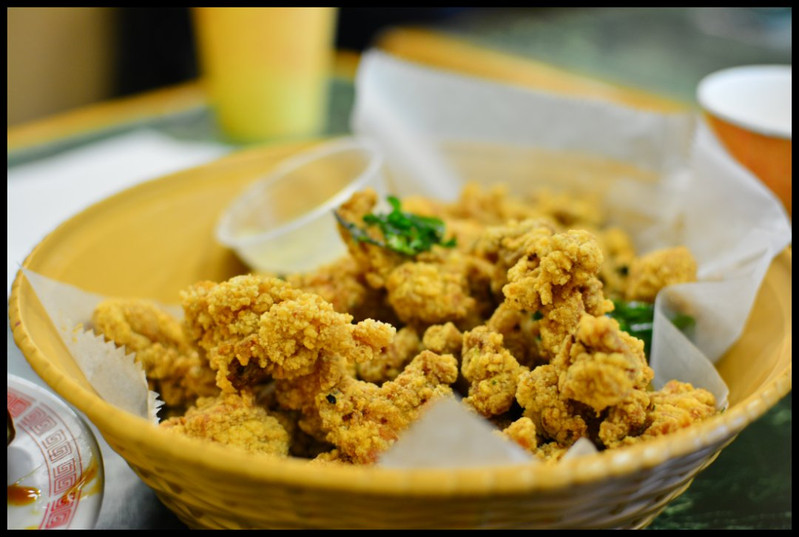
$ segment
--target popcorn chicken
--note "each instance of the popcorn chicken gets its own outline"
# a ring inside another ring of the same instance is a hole
[[[351,315],[338,312],[317,294],[300,291],[284,281],[268,276],[245,275],[217,284],[202,282],[192,287],[182,295],[188,329],[197,344],[207,352],[212,368],[217,371],[216,381],[220,388],[229,392],[266,378],[293,378],[311,373],[321,355],[339,354],[351,358],[354,362],[367,360],[384,351],[397,330],[392,326],[369,318],[353,325]]]
[[[337,386],[317,396],[317,404],[323,425],[328,432],[327,439],[336,446],[342,456],[355,463],[367,464],[375,462],[379,454],[386,450],[418,415],[426,404],[435,399],[453,393],[449,385],[456,380],[458,372],[456,359],[450,355],[440,356],[426,349],[415,357],[411,362],[395,379],[380,386],[345,376]]]
[[[671,285],[696,281],[697,263],[690,251],[684,246],[660,249],[635,259],[630,266],[628,279],[625,290],[625,298],[629,301],[637,301],[654,302],[658,292],[665,287]]]
[[[152,301],[137,299],[110,299],[98,304],[93,313],[92,320],[94,331],[117,345],[135,353],[137,362],[143,367],[150,389],[159,393],[168,413],[181,412],[199,397],[216,395],[219,391],[215,383],[215,375],[208,362],[190,343],[183,330],[182,324]]]
[[[604,226],[602,210],[593,200],[548,192],[526,199],[510,196],[505,188],[468,185],[451,204],[419,197],[406,199],[402,213],[396,199],[390,200],[395,210],[375,227],[377,195],[372,189],[356,193],[337,210],[338,228],[349,253],[334,263],[282,279],[266,274],[239,275],[222,282],[199,281],[180,294],[186,318],[180,323],[146,302],[113,301],[95,311],[95,330],[137,352],[152,388],[160,392],[175,414],[160,425],[175,433],[256,452],[307,458],[317,464],[373,464],[435,398],[458,395],[469,410],[486,418],[497,431],[549,465],[557,463],[575,442],[585,437],[599,450],[615,449],[676,431],[717,413],[712,393],[675,380],[655,391],[643,341],[627,333],[611,315],[615,300],[653,301],[660,288],[696,279],[696,262],[685,247],[665,248],[637,258],[629,236],[621,229]],[[422,240],[423,230],[408,231],[419,221],[437,233]],[[442,222],[457,240],[454,244],[439,233]]]
[[[173,432],[243,450],[252,453],[261,453],[285,456],[289,453],[289,434],[276,417],[269,415],[265,409],[257,405],[253,394],[247,390],[237,394],[222,393],[217,397],[200,398],[183,416],[174,417],[160,423],[160,427]]]

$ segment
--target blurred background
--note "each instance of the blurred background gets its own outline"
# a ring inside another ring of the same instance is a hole
[[[198,76],[197,57],[190,8],[123,8],[90,7],[86,8],[7,8],[8,40],[8,110],[7,127],[106,99],[126,96],[191,80]],[[384,27],[401,24],[425,24],[443,21],[466,10],[459,8],[339,8],[337,18],[336,49],[361,51],[371,43],[374,35]]]
[[[590,75],[600,67],[605,78],[610,72],[621,82],[670,91],[677,97],[687,97],[695,78],[683,76],[685,88],[668,88],[675,71],[694,69],[698,75],[728,65],[768,61],[791,64],[791,8],[694,8],[678,17],[667,10],[647,8],[627,9],[625,16],[594,8],[338,8],[335,48],[359,52],[371,45],[382,30],[394,26],[434,25],[466,36],[488,46],[550,62]],[[7,126],[16,125],[103,100],[130,95],[195,79],[199,75],[190,8],[7,8],[8,41],[7,76],[8,93]]]

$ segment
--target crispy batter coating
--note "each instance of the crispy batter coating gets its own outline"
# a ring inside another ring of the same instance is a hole
[[[474,298],[470,295],[468,282],[462,270],[451,264],[436,264],[424,262],[406,262],[391,272],[386,281],[386,288],[388,292],[388,300],[403,322],[422,327],[449,322],[457,324],[473,322],[477,304]]]
[[[534,453],[538,446],[537,430],[534,421],[528,417],[524,416],[514,421],[501,431],[503,434],[529,452]]]
[[[508,282],[508,272],[522,257],[526,256],[529,250],[539,237],[548,236],[558,228],[553,221],[542,218],[533,218],[519,221],[512,221],[504,224],[486,227],[484,231],[475,242],[472,249],[472,254],[479,258],[488,261],[493,268],[490,275],[490,288],[495,295],[502,296],[502,289]]]
[[[378,386],[372,383],[345,377],[334,387],[326,393],[321,393],[316,397],[319,414],[328,433],[327,439],[337,447],[342,457],[354,463],[367,464],[375,462],[380,453],[386,450],[418,415],[425,404],[439,397],[453,393],[450,386],[458,376],[457,362],[452,355],[441,355],[425,350],[415,357],[407,367],[393,380]]]
[[[630,301],[654,302],[657,294],[662,288],[670,285],[696,281],[697,263],[690,251],[685,246],[678,246],[654,251],[634,260],[630,266],[628,279],[625,291],[625,298]]]
[[[316,396],[320,393],[328,391],[345,377],[354,377],[355,371],[351,367],[347,359],[339,355],[324,356],[318,361],[315,368],[307,374],[286,379],[276,379],[275,384],[275,397],[278,404],[283,408],[300,411],[308,415],[315,415],[316,403]],[[317,429],[313,428],[305,431],[311,433]]]
[[[651,393],[644,390],[633,390],[628,397],[609,409],[605,418],[600,425],[598,434],[599,440],[604,447],[611,448],[621,446],[627,437],[637,437],[641,435],[650,420],[649,411],[651,407]]]
[[[567,448],[580,437],[613,444],[626,434],[639,434],[643,430],[644,418],[643,410],[649,402],[647,390],[654,373],[647,363],[643,350],[643,342],[621,331],[616,321],[605,316],[599,317],[583,314],[573,335],[567,339],[560,352],[549,364],[537,367],[521,377],[516,396],[519,403],[524,409],[524,415],[533,419],[542,434]]]
[[[484,187],[474,182],[465,184],[462,189],[459,198],[453,203],[445,207],[444,214],[440,216],[446,221],[450,218],[474,222],[484,227],[489,226],[500,225],[513,220],[523,220],[540,216],[540,209],[532,204],[510,194],[507,185],[497,184],[488,187]]]
[[[183,410],[201,396],[213,396],[219,392],[214,381],[215,376],[209,365],[190,344],[184,333],[180,322],[151,301],[135,299],[109,299],[98,304],[93,313],[92,322],[94,330],[119,346],[124,346],[127,350],[135,352],[137,361],[142,365],[151,390],[158,392],[168,412]]]
[[[545,364],[522,374],[519,378],[516,396],[518,402],[524,409],[524,416],[531,419],[540,433],[545,436],[564,446],[571,446],[579,437],[588,437],[588,425],[583,417],[577,410],[574,402],[560,396],[558,388],[559,370],[553,364]]]
[[[635,392],[636,400],[631,400],[616,408],[614,413],[603,422],[600,428],[600,440],[608,449],[636,443],[652,438],[673,433],[716,414],[715,397],[707,390],[694,388],[690,383],[672,380],[659,390],[651,392]]]
[[[563,228],[599,228],[604,221],[603,204],[593,195],[580,195],[576,193],[562,191],[558,192],[551,189],[543,188],[534,193],[531,200],[537,211],[553,219]]]
[[[545,228],[538,228],[533,231],[536,235],[527,246],[526,253],[508,272],[509,283],[503,288],[507,299],[529,311],[539,311],[545,308],[557,307],[556,300],[566,293],[574,293],[587,285],[595,279],[603,260],[601,249],[592,234],[583,230],[572,230],[562,233],[547,232]]]
[[[430,326],[423,334],[422,345],[424,348],[432,351],[438,354],[450,354],[460,359],[463,342],[463,334],[451,321],[443,324]]]
[[[553,362],[561,371],[558,385],[561,396],[581,402],[591,407],[598,413],[608,407],[617,405],[630,396],[633,390],[645,390],[654,376],[654,372],[647,364],[643,342],[621,331],[618,324],[615,320],[605,316],[599,317],[583,314],[573,336],[569,339]]]
[[[486,417],[500,415],[508,411],[515,400],[518,378],[527,368],[520,365],[513,356],[503,345],[503,335],[481,326],[464,334],[461,367],[461,372],[465,380],[469,382],[468,395],[463,401],[474,408],[477,412]]]
[[[475,326],[481,322],[484,314],[491,311],[495,305],[489,289],[492,268],[483,260],[456,249],[433,247],[431,251],[412,257],[402,255],[369,243],[356,240],[345,226],[339,225],[339,231],[366,282],[375,289],[386,289],[388,303],[401,323],[413,325],[420,331],[433,324],[439,324],[451,321],[465,328]],[[355,194],[339,208],[338,214],[342,219],[356,224],[361,222],[364,216],[374,210],[377,202],[376,193],[370,189]],[[383,240],[380,230],[368,226],[365,231],[376,240]],[[437,212],[442,208],[431,205],[426,208],[431,212]],[[460,245],[472,240],[462,240]]]
[[[715,397],[707,390],[700,388],[694,388],[691,384],[672,379],[661,389],[651,394],[651,405],[649,415],[651,423],[638,438],[641,440],[670,433],[702,420],[716,413],[716,404]]]
[[[260,453],[286,456],[289,452],[289,434],[278,419],[256,404],[254,395],[247,390],[237,394],[224,393],[216,397],[200,398],[183,416],[170,418],[159,425],[169,431],[243,450],[252,453]]]
[[[369,285],[377,289],[385,287],[385,281],[392,270],[408,260],[405,256],[369,243],[356,240],[344,226],[338,224],[339,232],[347,247],[350,254],[359,267]],[[378,199],[376,191],[369,188],[353,194],[351,198],[339,207],[338,212],[339,217],[348,222],[361,226],[364,216],[373,212],[377,205]],[[367,227],[366,231],[373,239],[382,240],[381,232],[373,227]]]
[[[541,314],[540,331],[543,351],[552,356],[558,353],[565,340],[574,331],[581,316],[586,312],[598,316],[613,310],[612,302],[604,297],[601,281],[597,277],[603,259],[601,248],[592,234],[584,230],[571,230],[560,233],[554,233],[545,228],[538,228],[532,231],[534,236],[527,245],[527,252],[508,272],[508,282],[503,289],[507,304],[518,309]]]
[[[385,350],[397,330],[392,326],[369,318],[353,325],[351,315],[338,312],[318,294],[299,291],[286,282],[269,276],[245,275],[217,284],[201,282],[182,294],[187,325],[197,344],[207,351],[211,365],[217,372],[216,382],[223,390],[232,391],[269,376],[277,379],[299,377],[312,372],[320,355],[342,355],[356,362],[368,360]]]
[[[377,319],[396,325],[398,321],[396,315],[387,303],[384,290],[375,289],[367,284],[364,274],[359,266],[352,257],[347,255],[336,261],[310,272],[286,275],[286,281],[294,287],[301,290],[318,294],[326,301],[330,303],[337,312],[351,314],[356,322],[368,318]]]
[[[396,335],[385,351],[371,360],[357,364],[356,368],[358,378],[380,385],[387,381],[394,379],[404,368],[421,350],[421,341],[416,331],[411,327],[406,326],[397,331]]]
[[[530,312],[519,310],[503,302],[495,310],[490,318],[486,321],[485,326],[491,330],[502,335],[504,340],[504,345],[520,364],[530,368],[547,361],[541,348],[540,329],[539,323]]]
[[[540,443],[533,453],[535,455],[542,461],[549,464],[555,463],[562,459],[567,452],[570,446],[564,446],[555,442]]]

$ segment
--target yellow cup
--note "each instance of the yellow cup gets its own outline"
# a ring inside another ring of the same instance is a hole
[[[193,8],[193,16],[201,74],[219,125],[225,135],[233,141],[247,143],[276,139],[319,135],[324,128],[327,115],[328,80],[332,63],[336,8]]]
[[[776,194],[783,203],[790,216],[792,207],[792,79],[790,66],[774,65],[756,65],[731,68],[713,73],[704,78],[698,86],[697,97],[705,118],[713,131],[732,156],[755,175]]]

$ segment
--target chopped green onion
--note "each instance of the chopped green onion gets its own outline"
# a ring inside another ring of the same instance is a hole
[[[654,317],[654,304],[643,302],[633,301],[627,302],[614,300],[614,310],[607,315],[617,320],[622,330],[635,337],[644,341],[646,355],[650,355]],[[695,325],[695,318],[685,314],[677,314],[670,320],[683,333]]]
[[[445,226],[441,219],[417,215],[402,211],[399,199],[393,196],[388,196],[387,200],[392,207],[392,211],[387,214],[367,214],[362,218],[367,227],[374,226],[379,228],[384,238],[383,242],[369,236],[365,228],[360,228],[355,223],[344,220],[336,211],[335,215],[339,223],[347,229],[354,240],[379,246],[404,255],[413,256],[431,249],[433,244],[452,249],[456,244],[455,238],[444,240]]]

